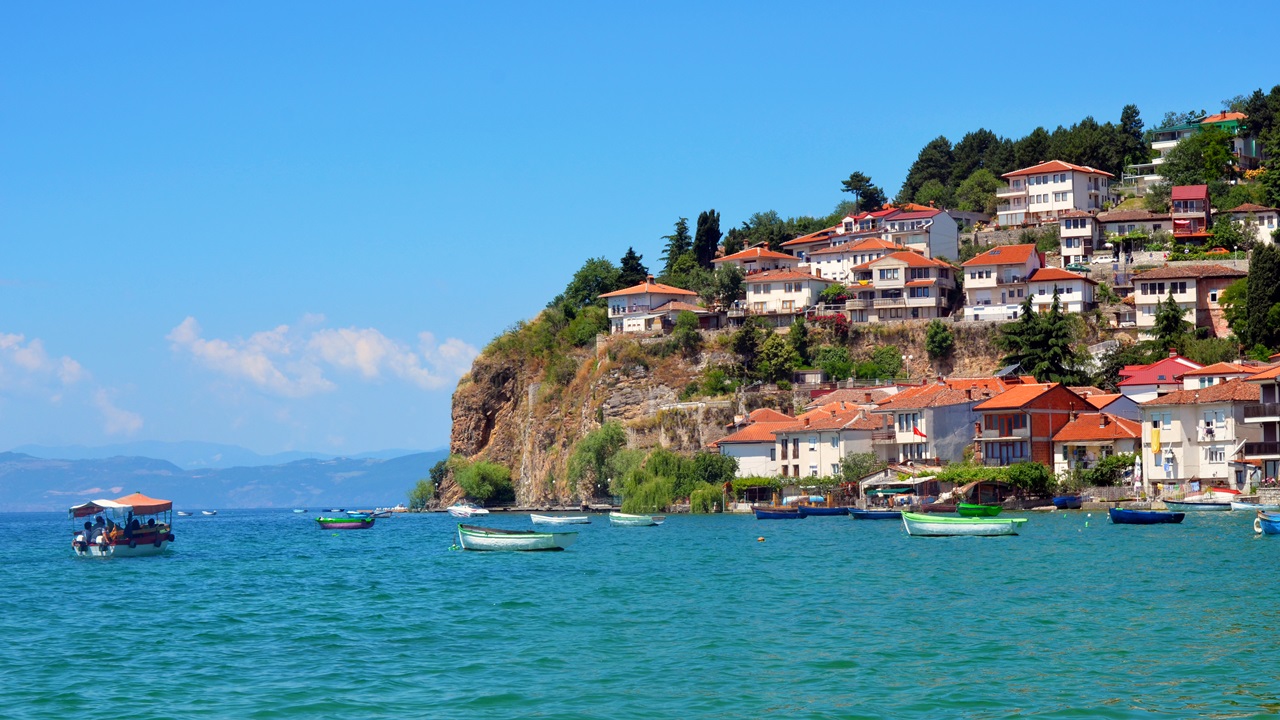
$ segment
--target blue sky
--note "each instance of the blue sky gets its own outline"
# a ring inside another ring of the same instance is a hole
[[[391,447],[434,448],[448,443],[450,391],[476,351],[511,322],[534,315],[588,256],[618,258],[632,245],[652,266],[674,221],[716,207],[726,228],[763,209],[787,215],[827,213],[841,198],[839,181],[857,169],[893,194],[923,143],[984,126],[1009,137],[1082,119],[1116,120],[1124,103],[1137,103],[1149,125],[1169,109],[1218,109],[1221,99],[1280,82],[1276,59],[1231,18],[1249,17],[1248,28],[1271,27],[1280,12],[1265,3],[1228,16],[1192,3],[1162,2],[1158,13],[1120,4],[1052,13],[1006,4],[888,4],[650,3],[624,9],[605,3],[149,3],[111,4],[7,4],[0,17],[0,450],[26,443],[95,445],[136,439],[225,441],[263,452],[310,450],[339,453]],[[1185,22],[1196,31],[1195,51],[1175,51],[1166,29]]]

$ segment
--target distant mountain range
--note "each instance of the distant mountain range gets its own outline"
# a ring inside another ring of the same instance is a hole
[[[269,465],[184,469],[170,460],[120,455],[102,458],[48,459],[17,452],[0,453],[0,511],[58,511],[90,499],[115,497],[135,491],[173,501],[178,510],[287,507],[298,508],[390,506],[407,501],[407,494],[419,479],[428,477],[431,466],[448,455],[446,449],[391,458],[365,457],[352,458],[312,457]]]
[[[10,452],[25,454],[41,458],[53,458],[71,460],[102,459],[117,457],[139,457],[165,460],[184,469],[248,467],[283,464],[306,459],[333,459],[339,457],[354,459],[391,459],[424,452],[419,449],[391,449],[360,453],[348,456],[340,456],[322,453],[297,451],[263,455],[239,446],[194,441],[178,442],[142,441],[94,447],[26,445],[12,448]]]

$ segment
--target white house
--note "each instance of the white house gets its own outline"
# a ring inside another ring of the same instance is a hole
[[[735,458],[738,462],[737,477],[773,477],[779,474],[777,463],[777,449],[774,431],[795,424],[795,418],[789,418],[779,421],[773,420],[750,423],[725,437],[710,444],[709,448],[723,455]]]
[[[1006,188],[997,191],[997,197],[1001,202],[997,209],[998,224],[1005,226],[1012,225],[1037,224],[1058,219],[1062,213],[1072,210],[1099,211],[1112,197],[1110,183],[1113,177],[1110,173],[1094,168],[1053,160],[1002,175],[1009,183]]]
[[[1048,312],[1052,304],[1054,293],[1058,293],[1060,307],[1063,312],[1082,313],[1092,309],[1095,304],[1094,293],[1097,283],[1086,276],[1058,268],[1038,268],[1031,273],[1027,280],[1028,292],[1032,294],[1032,306],[1039,312]]]
[[[785,478],[828,477],[839,474],[841,461],[847,454],[875,452],[876,448],[873,444],[873,433],[882,428],[883,418],[877,415],[871,415],[863,408],[843,403],[831,403],[798,416],[795,423],[774,430],[777,446],[778,474]]]
[[[764,317],[778,327],[790,325],[796,316],[803,315],[805,309],[816,304],[822,291],[834,284],[835,280],[823,278],[792,270],[770,270],[757,273],[746,279],[746,308],[751,314]]]
[[[1070,210],[1060,214],[1059,219],[1060,250],[1063,266],[1075,263],[1088,264],[1096,249],[1100,247],[1100,226],[1096,218],[1096,214],[1092,211]]]
[[[766,270],[787,269],[794,270],[800,262],[799,258],[789,254],[774,251],[762,246],[756,246],[713,260],[714,265],[732,265],[738,267],[748,274]]]
[[[1183,389],[1190,390],[1195,390],[1222,383],[1235,378],[1243,379],[1248,378],[1256,374],[1261,368],[1254,366],[1247,366],[1232,362],[1220,362],[1208,366],[1188,371],[1182,375]]]
[[[1137,453],[1141,451],[1142,429],[1140,422],[1120,417],[1109,413],[1101,412],[1080,414],[1060,429],[1054,436],[1054,474],[1058,475],[1075,470],[1093,470],[1100,461],[1111,455],[1126,453]]]
[[[1229,211],[1232,218],[1244,224],[1246,234],[1252,234],[1255,241],[1260,244],[1269,244],[1273,242],[1272,234],[1280,227],[1280,209],[1263,206],[1250,203],[1245,203]]]
[[[1133,276],[1136,324],[1140,334],[1148,335],[1150,329],[1154,327],[1159,304],[1166,301],[1171,294],[1184,313],[1185,319],[1196,327],[1208,328],[1215,337],[1226,337],[1231,334],[1218,299],[1229,284],[1247,275],[1247,271],[1223,265],[1186,265],[1161,267]]]
[[[811,251],[808,256],[810,272],[815,275],[823,278],[836,280],[845,284],[857,280],[850,277],[850,270],[855,267],[872,261],[891,253],[906,249],[876,235],[831,245],[827,247]]]
[[[908,319],[932,319],[949,315],[949,297],[955,286],[954,274],[958,270],[944,261],[928,258],[918,252],[900,250],[857,266],[850,271],[850,282],[845,284],[851,298],[845,302],[853,322],[878,322]]]
[[[873,434],[877,444],[884,443],[887,459],[891,461],[935,464],[963,461],[965,449],[972,445],[972,428],[981,416],[973,409],[976,405],[1005,390],[1007,386],[1001,381],[993,378],[957,379],[904,388],[881,403],[873,412],[886,416],[886,428]]]
[[[966,298],[965,317],[976,321],[1017,319],[1019,308],[1028,291],[1027,280],[1034,271],[1044,267],[1043,257],[1036,249],[1034,244],[997,246],[963,263],[962,270],[965,274],[964,287]]]
[[[933,208],[926,208],[921,210],[906,211],[898,214],[888,216],[884,221],[883,236],[885,240],[921,253],[927,257],[934,258],[944,257],[954,259],[958,257],[958,225],[955,219],[944,210]]]
[[[659,308],[673,301],[683,301],[688,302],[698,297],[696,292],[655,282],[651,275],[644,282],[632,287],[599,295],[607,301],[611,330],[614,334],[658,331],[662,329],[662,321],[665,316],[665,311],[659,313]]]
[[[1239,379],[1232,380],[1200,389],[1175,391],[1143,403],[1143,425],[1142,480],[1149,493],[1156,483],[1164,485],[1165,494],[1187,491],[1189,482],[1198,481],[1203,485],[1222,484],[1242,486],[1245,479],[1242,470],[1232,464],[1245,442],[1260,440],[1261,432],[1258,426],[1244,423],[1244,407],[1259,403],[1259,386]]]
[[[1116,384],[1122,394],[1140,404],[1161,396],[1184,388],[1183,376],[1189,371],[1201,369],[1202,365],[1179,355],[1172,349],[1168,356],[1148,365],[1131,365],[1123,367],[1118,374],[1122,379]]]

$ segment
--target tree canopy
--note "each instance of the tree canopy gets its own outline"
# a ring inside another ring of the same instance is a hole
[[[882,189],[872,183],[870,177],[860,172],[854,171],[847,180],[842,181],[842,191],[855,195],[853,211],[875,210],[880,208],[887,200]]]
[[[696,230],[692,246],[692,251],[698,264],[704,268],[709,269],[713,268],[713,261],[722,236],[720,228],[720,214],[714,209],[701,212],[696,222]]]
[[[620,288],[632,287],[645,281],[649,274],[647,267],[641,262],[643,257],[635,252],[633,248],[629,247],[627,252],[621,259],[618,280]]]

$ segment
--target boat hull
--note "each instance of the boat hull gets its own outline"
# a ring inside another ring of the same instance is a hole
[[[961,517],[993,517],[998,516],[1003,507],[996,505],[984,505],[978,504],[958,503],[956,511]]]
[[[761,508],[752,508],[757,520],[785,520],[804,519],[806,516],[797,510],[777,510]]]
[[[531,531],[514,531],[463,525],[458,526],[458,543],[464,550],[481,551],[558,551],[565,550],[576,542],[578,532],[556,533],[547,533]]]
[[[478,516],[482,516],[490,514],[487,509],[474,506],[453,505],[447,508],[447,511],[451,516],[461,518],[468,518]]]
[[[316,521],[322,529],[331,530],[342,530],[365,529],[371,528],[375,524],[375,519],[370,517],[362,518],[332,518],[318,517]]]
[[[1255,531],[1261,534],[1268,535],[1280,535],[1280,515],[1270,513],[1263,511],[1259,511],[1255,520]]]
[[[931,503],[921,506],[921,512],[926,513],[951,513],[957,511],[957,505],[953,503]]]
[[[153,541],[142,543],[136,543],[134,547],[130,547],[128,543],[100,545],[96,543],[91,543],[84,545],[73,543],[72,548],[74,554],[80,557],[108,558],[113,557],[141,557],[158,555],[164,552],[171,542],[167,539],[161,539],[158,545]]]
[[[860,510],[851,508],[848,513],[853,519],[862,520],[897,520],[901,518],[902,512],[889,510]]]
[[[1083,505],[1083,499],[1079,496],[1059,496],[1052,498],[1053,505],[1059,509],[1081,509]]]
[[[927,515],[904,512],[901,516],[908,535],[928,537],[965,536],[1001,536],[1018,534],[1018,526],[1026,522],[1026,518],[991,518],[987,517],[967,518],[954,518],[932,517]]]
[[[1230,502],[1198,502],[1176,501],[1165,500],[1165,504],[1169,511],[1181,512],[1230,511],[1231,507]]]
[[[661,525],[665,520],[665,516],[628,514],[611,512],[609,515],[609,520],[612,525],[633,527]]]
[[[802,505],[797,507],[799,513],[806,516],[840,516],[849,514],[849,508],[845,507],[836,507],[808,506]]]
[[[558,525],[585,524],[590,524],[591,521],[589,516],[551,516],[532,514],[530,516],[531,522],[535,524]]]
[[[1280,505],[1270,504],[1263,504],[1243,502],[1231,501],[1230,504],[1232,510],[1256,511],[1260,510],[1269,512],[1280,511]]]
[[[1120,508],[1109,508],[1109,517],[1114,524],[1133,524],[1138,525],[1161,524],[1180,524],[1186,515],[1181,512],[1172,512],[1129,510]]]

